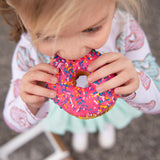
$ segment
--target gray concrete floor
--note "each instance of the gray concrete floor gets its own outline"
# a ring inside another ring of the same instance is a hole
[[[122,130],[117,130],[117,142],[115,146],[111,150],[105,151],[100,148],[97,143],[97,133],[93,134],[90,134],[89,139],[90,144],[88,150],[83,154],[78,154],[74,152],[70,144],[71,140],[71,134],[66,132],[66,135],[62,136],[61,135],[62,139],[70,151],[72,155],[75,160],[160,160],[160,115],[144,115],[139,118],[132,121],[129,126]],[[1,54],[0,63],[0,118],[0,145],[5,143],[12,138],[18,134],[10,130],[5,124],[2,117],[2,113],[4,101],[6,96],[10,81],[11,77],[11,72],[10,67],[12,55],[15,45],[15,43],[8,41],[7,36],[8,28],[3,22],[0,18],[0,56]],[[149,8],[146,15],[142,19],[142,26],[147,35],[153,54],[157,57],[157,61],[160,65],[160,17],[159,19],[160,11],[160,0],[148,0]],[[41,135],[11,155],[11,160],[41,160],[52,152],[51,146],[46,140],[45,135]]]

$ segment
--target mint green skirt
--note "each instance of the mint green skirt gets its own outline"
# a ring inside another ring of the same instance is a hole
[[[105,123],[109,123],[116,127],[117,129],[121,129],[125,127],[130,123],[132,119],[136,118],[142,115],[142,112],[132,107],[127,103],[123,100],[119,98],[116,103],[114,107],[108,112],[103,115],[93,119],[86,120],[77,118],[69,114],[62,109],[56,104],[51,100],[50,101],[50,111],[48,115],[44,120],[44,122],[46,126],[47,129],[57,134],[63,135],[67,131],[69,131],[73,133],[79,133],[84,131],[84,129],[87,129],[88,132],[93,133],[97,131],[103,131],[103,130]]]

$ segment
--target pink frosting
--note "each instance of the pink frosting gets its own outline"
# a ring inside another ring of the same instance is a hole
[[[58,75],[57,73],[58,83],[54,84],[47,84],[47,87],[57,92],[57,96],[52,100],[56,103],[63,109],[70,114],[80,118],[93,118],[98,116],[108,111],[112,108],[116,101],[119,96],[114,93],[114,89],[112,89],[102,93],[98,93],[96,90],[96,86],[112,78],[115,75],[110,75],[104,78],[97,80],[96,82],[90,83],[88,87],[84,88],[75,86],[73,80],[76,76],[77,71],[78,72],[88,72],[86,73],[91,74],[92,73],[87,70],[87,68],[90,63],[101,55],[100,53],[94,50],[92,50],[89,54],[75,61],[71,60],[67,60],[62,58],[58,56],[54,57],[51,61],[50,64],[60,69]]]

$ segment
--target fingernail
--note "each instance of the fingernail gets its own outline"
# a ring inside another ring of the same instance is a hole
[[[93,80],[94,79],[90,76],[88,76],[88,82],[92,82]]]
[[[59,71],[57,68],[54,68],[53,71],[56,75]]]
[[[103,93],[103,88],[101,86],[97,86],[96,88],[97,92],[101,93],[102,91]]]
[[[55,77],[52,78],[52,83],[57,83],[57,78]]]
[[[55,98],[56,94],[55,92],[51,92],[50,97],[51,98]]]
[[[89,70],[87,71],[92,71],[92,67],[90,66],[89,65],[87,69]]]

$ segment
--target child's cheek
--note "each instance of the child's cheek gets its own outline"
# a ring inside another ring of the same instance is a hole
[[[53,48],[51,44],[44,43],[42,42],[38,42],[36,45],[36,47],[39,52],[44,54],[48,56],[53,56],[53,51],[54,53]]]

